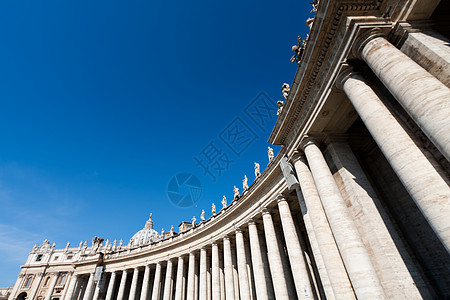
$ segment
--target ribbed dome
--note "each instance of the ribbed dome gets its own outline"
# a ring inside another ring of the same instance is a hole
[[[157,241],[160,237],[157,231],[153,229],[153,221],[151,220],[152,214],[150,214],[150,216],[146,223],[144,228],[133,235],[133,236],[130,240],[129,245],[133,246],[137,245],[141,245],[150,243],[154,241]]]

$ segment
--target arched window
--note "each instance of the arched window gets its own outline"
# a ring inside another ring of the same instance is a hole
[[[27,277],[25,281],[24,287],[30,287],[33,279],[33,275],[32,277],[31,275]]]
[[[48,286],[48,285],[50,281],[50,276],[46,277],[44,284],[44,286]]]

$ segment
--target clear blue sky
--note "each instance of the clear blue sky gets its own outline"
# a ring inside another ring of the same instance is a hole
[[[143,227],[151,211],[157,232],[196,216],[198,220],[202,208],[210,215],[211,202],[219,204],[223,194],[232,199],[234,184],[241,189],[244,173],[254,182],[253,162],[259,161],[263,170],[267,163],[267,140],[277,115],[267,118],[262,127],[245,112],[254,108],[255,103],[267,95],[275,108],[283,82],[292,83],[297,67],[289,62],[298,35],[305,37],[308,29],[304,24],[312,6],[306,1],[228,1],[221,3],[210,1],[123,1],[109,0],[87,1],[23,1],[5,0],[0,2],[0,174],[0,287],[12,286],[33,245],[47,239],[61,249],[69,240],[73,246],[96,235],[110,240],[123,239],[126,244],[133,234]],[[202,195],[197,204],[187,208],[178,207],[169,202],[166,188],[171,178],[179,172],[193,173],[202,183]],[[195,162],[210,141],[232,161],[214,182]],[[246,138],[231,141],[228,147],[224,142],[233,128],[247,129]]]

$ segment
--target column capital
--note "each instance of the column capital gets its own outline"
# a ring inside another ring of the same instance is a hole
[[[284,195],[280,194],[278,194],[275,199],[277,202],[278,203],[282,202],[286,202],[286,197],[285,199]]]
[[[356,39],[354,45],[352,49],[352,54],[356,57],[360,59],[362,58],[361,55],[362,51],[367,44],[372,40],[378,37],[384,37],[385,35],[381,27],[376,27],[369,30],[363,31],[362,31]]]
[[[305,136],[301,142],[300,144],[300,148],[303,150],[307,147],[311,145],[317,145],[315,146],[319,147],[319,143],[316,138],[309,136]]]
[[[262,211],[262,215],[270,215],[270,210],[267,208],[265,207],[261,209]]]
[[[230,240],[230,237],[227,235],[226,234],[223,238],[223,240]]]
[[[256,225],[256,223],[254,219],[249,219],[248,221],[248,225]]]
[[[291,163],[294,163],[300,160],[302,160],[306,161],[305,155],[303,151],[299,150],[301,151],[296,150],[291,156],[289,160],[290,160]]]
[[[239,228],[238,226],[235,230],[236,233],[241,233],[242,235],[243,231],[241,228]]]

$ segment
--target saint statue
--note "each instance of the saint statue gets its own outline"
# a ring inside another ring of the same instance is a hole
[[[243,191],[244,191],[248,190],[249,186],[248,185],[248,179],[246,175],[244,175],[243,186]]]
[[[238,199],[239,197],[239,190],[235,185],[233,190],[234,192],[234,200]]]
[[[214,203],[212,203],[212,214],[215,215],[216,215],[216,207]]]
[[[269,162],[271,162],[274,158],[274,154],[273,150],[269,145],[268,150],[268,154]]]
[[[205,212],[203,209],[200,217],[202,221],[205,221]]]
[[[259,163],[255,162],[254,165],[255,173],[255,177],[258,178],[261,176],[260,167]]]
[[[277,112],[277,116],[281,115],[284,105],[284,102],[280,100],[278,101],[277,102],[278,108]]]
[[[70,240],[68,243],[67,241],[66,248],[67,249],[68,249],[70,245]]]
[[[196,218],[197,217],[193,216],[192,221],[192,227],[194,228],[196,225]]]
[[[223,208],[226,208],[227,204],[227,200],[225,195],[223,195],[223,198],[221,202],[223,206]]]
[[[170,237],[173,237],[174,233],[174,228],[172,224],[171,227],[169,234]]]
[[[285,100],[287,100],[290,90],[290,88],[289,84],[285,83],[284,82],[281,89],[282,93],[282,94]]]

